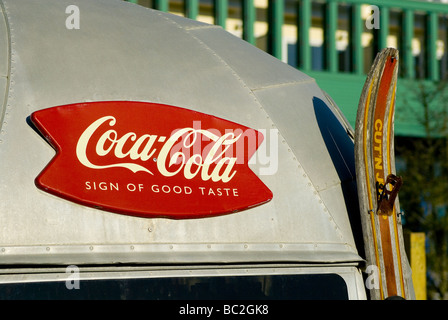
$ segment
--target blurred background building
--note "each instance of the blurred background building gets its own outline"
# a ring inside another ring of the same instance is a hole
[[[385,0],[336,0],[126,0],[133,3],[212,24],[220,25],[226,30],[315,78],[322,89],[328,92],[342,110],[352,125],[354,125],[359,98],[365,78],[377,52],[385,47],[396,47],[400,53],[400,81],[397,96],[397,107],[405,110],[410,102],[406,99],[414,81],[437,81],[445,79],[448,68],[447,42],[448,8],[447,1]],[[401,112],[395,123],[396,135],[404,137],[424,135],[424,129],[412,113]]]

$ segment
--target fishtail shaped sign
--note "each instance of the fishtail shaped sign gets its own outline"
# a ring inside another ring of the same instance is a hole
[[[56,151],[56,155],[35,180],[36,187],[59,197],[84,205],[117,213],[141,217],[200,218],[232,213],[265,203],[272,199],[273,194],[253,172],[248,165],[249,160],[263,141],[263,135],[256,130],[213,116],[174,106],[146,102],[116,101],[104,101],[64,105],[36,111],[31,116],[31,121]]]

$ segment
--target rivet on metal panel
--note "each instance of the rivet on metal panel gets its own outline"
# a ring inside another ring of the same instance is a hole
[[[172,249],[174,248],[173,245],[170,245],[169,248]]]
[[[134,246],[132,244],[130,247],[131,250],[134,250]]]
[[[245,244],[244,247],[246,249],[249,247],[247,246],[249,245]]]
[[[153,231],[151,227],[148,227],[148,231],[151,232]]]
[[[93,246],[90,246],[89,249],[90,250],[92,251],[94,249]]]
[[[46,247],[46,251],[50,251],[50,247]]]
[[[4,248],[3,247],[1,251],[4,252],[7,250]]]
[[[210,243],[209,245],[208,243],[207,248],[209,248],[210,250],[211,246]]]
[[[282,248],[283,248],[283,244],[280,244],[279,247]]]

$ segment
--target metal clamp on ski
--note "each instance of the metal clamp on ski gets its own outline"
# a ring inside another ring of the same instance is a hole
[[[393,212],[394,203],[400,188],[402,184],[402,178],[394,175],[393,174],[389,174],[386,179],[386,183],[384,185],[379,183],[377,180],[376,185],[378,200],[378,206],[377,215],[386,215],[390,216]]]

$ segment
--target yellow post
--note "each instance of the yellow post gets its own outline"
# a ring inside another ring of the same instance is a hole
[[[425,234],[422,232],[411,232],[409,241],[410,249],[409,255],[412,273],[412,277],[416,299],[419,300],[427,300],[426,279],[426,264],[425,241]]]

